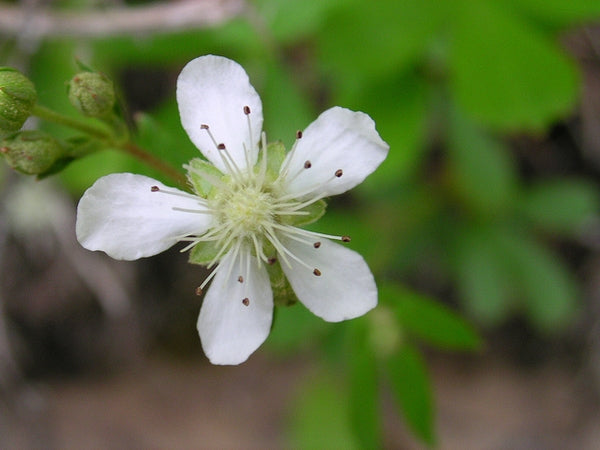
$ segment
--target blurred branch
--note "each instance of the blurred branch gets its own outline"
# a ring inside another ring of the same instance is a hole
[[[56,36],[95,37],[119,34],[134,34],[152,32],[165,32],[178,30],[216,26],[243,13],[246,6],[245,0],[182,0],[178,1],[165,1],[137,7],[113,7],[102,10],[80,11],[54,11],[45,7],[30,8],[0,3],[0,35],[17,36],[24,32],[34,33],[37,37]]]

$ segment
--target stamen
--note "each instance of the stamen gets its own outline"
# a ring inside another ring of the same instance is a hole
[[[271,257],[269,258],[268,258],[267,262],[269,265],[273,265],[274,264],[277,262],[277,258],[275,257]]]
[[[216,148],[218,148],[218,144],[219,145],[213,135],[209,128],[209,126],[205,124],[200,125],[201,129],[206,131]]]
[[[336,240],[340,240],[344,241],[344,238],[350,238],[347,236],[338,236],[321,233],[307,230],[289,225],[282,225],[275,223],[271,224],[275,228],[282,230],[283,234],[290,238],[294,234],[303,236],[312,237],[320,237],[328,239]]]
[[[243,276],[239,275],[237,280],[239,283],[243,283],[244,279]]]
[[[313,246],[316,249],[320,247],[321,246],[321,242],[318,241],[314,243]]]
[[[243,109],[245,115],[249,115],[251,112],[250,107],[248,106],[244,106]]]
[[[158,192],[160,190],[158,186],[151,186],[150,190],[152,191],[150,192]]]
[[[249,304],[250,302],[248,298],[247,297],[243,299],[242,302],[244,306],[249,306]]]
[[[313,271],[313,274],[316,276],[321,276],[321,271],[319,269],[315,268]]]
[[[226,185],[221,179],[216,176],[193,167],[187,164],[182,167],[189,172],[195,174],[209,182],[210,184],[219,188],[224,189]]]
[[[201,296],[203,292],[202,288],[201,287],[197,287],[195,290],[195,294],[198,296]]]
[[[300,130],[299,129],[296,133],[296,139],[301,139],[303,135],[303,132]]]
[[[343,235],[341,238],[342,241],[345,242],[349,242],[351,241],[351,237],[346,235]]]
[[[221,150],[225,150],[226,148],[225,144],[224,143],[220,143],[217,145],[217,149]]]
[[[165,194],[196,200],[199,204],[203,205],[207,205],[206,201],[202,198],[194,194],[189,193],[177,190],[162,189],[155,185],[150,188],[151,192],[159,192]]]
[[[311,168],[312,166],[311,162],[308,159],[304,164],[304,168],[307,169]]]
[[[302,131],[298,130],[296,133],[296,139],[292,147],[288,153],[287,158],[284,165],[281,167],[279,175],[275,182],[277,182],[281,179],[285,179],[287,177],[289,168],[294,156],[295,152],[298,142],[302,137]]]
[[[343,175],[343,173],[342,169],[338,169],[338,171],[337,169],[334,175],[339,178]]]
[[[216,212],[213,210],[208,209],[204,210],[192,209],[176,207],[174,207],[170,208],[174,211],[203,214],[208,214],[212,215]]]
[[[248,133],[249,138],[250,142],[246,148],[246,143],[243,143],[244,152],[246,164],[246,168],[247,167],[249,171],[252,165],[250,158],[250,150],[254,144],[253,132],[252,129],[250,115],[251,111],[249,106],[244,106],[243,109],[245,115],[247,119]]]

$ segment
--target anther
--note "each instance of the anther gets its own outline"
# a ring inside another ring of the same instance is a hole
[[[351,240],[350,236],[345,235],[341,237],[342,242],[350,242]]]
[[[277,263],[277,258],[273,257],[269,257],[271,258],[268,258],[267,262],[269,265],[273,265],[276,261]]]
[[[150,192],[158,192],[160,190],[158,186],[154,185],[155,186],[151,186],[150,190],[152,191]]]
[[[244,298],[242,301],[243,305],[245,306],[249,306],[250,300],[249,302],[249,298]]]
[[[195,293],[197,296],[201,296],[203,292],[202,288],[201,287],[197,287],[195,291]]]
[[[313,274],[316,276],[321,276],[321,271],[319,269],[315,268],[313,271]]]
[[[303,135],[303,132],[300,130],[299,129],[296,133],[296,137],[297,139],[301,139]]]
[[[343,173],[342,169],[338,169],[337,171],[336,169],[335,176],[339,178],[340,177],[344,174]]]
[[[312,166],[311,162],[308,159],[304,164],[304,168],[307,169],[311,168]]]
[[[249,115],[251,112],[250,107],[248,106],[244,106],[243,109],[245,115]]]
[[[239,283],[243,283],[244,280],[242,276],[240,275],[237,280]]]
[[[226,147],[224,143],[220,143],[217,145],[217,149],[221,150],[225,150],[226,148]]]
[[[200,128],[206,130],[210,129],[208,128],[210,127],[206,124],[201,124]]]
[[[321,242],[318,241],[314,243],[313,246],[316,249],[320,247],[321,246]]]

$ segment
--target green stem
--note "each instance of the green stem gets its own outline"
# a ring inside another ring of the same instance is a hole
[[[161,160],[131,142],[127,142],[116,147],[121,150],[122,150],[138,159],[168,176],[175,181],[182,187],[187,187],[187,178],[181,173]]]
[[[94,137],[104,140],[111,140],[113,137],[110,132],[103,128],[93,125],[87,121],[72,117],[66,116],[48,108],[38,104],[36,104],[33,110],[32,114],[42,119],[76,129]]]

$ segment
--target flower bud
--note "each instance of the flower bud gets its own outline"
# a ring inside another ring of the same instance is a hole
[[[62,157],[64,152],[62,147],[58,141],[48,134],[35,130],[27,130],[15,134],[3,140],[0,144],[0,154],[4,155],[7,162],[12,168],[20,172],[31,175],[38,175],[43,174],[49,170],[58,159]]]
[[[83,114],[90,117],[107,117],[111,112],[115,102],[115,94],[113,84],[109,78],[102,74],[94,72],[81,72],[73,77],[68,84],[68,96],[71,104]]]
[[[7,67],[0,67],[0,135],[16,132],[21,128],[26,119],[30,116],[37,99],[36,91],[32,82],[20,72],[14,69]]]

